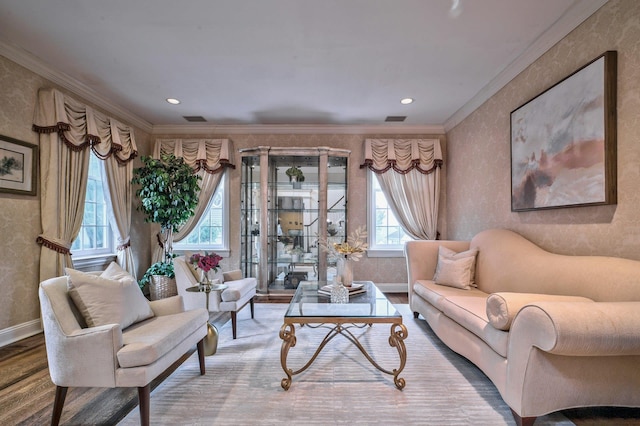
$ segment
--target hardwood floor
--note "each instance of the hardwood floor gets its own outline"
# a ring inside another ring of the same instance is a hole
[[[45,425],[50,423],[55,387],[51,382],[48,369],[43,334],[39,334],[10,345],[0,348],[0,425],[6,426],[21,425]],[[61,421],[61,425],[116,425],[130,410],[137,409],[137,389],[70,388],[67,397]],[[640,409],[606,408],[595,408],[568,410],[562,412],[576,424],[581,426],[594,425],[640,425]],[[408,304],[407,294],[395,293],[386,295],[393,304]],[[179,366],[178,362],[152,383],[152,390]],[[224,314],[211,319],[219,328],[229,320],[229,314]],[[266,303],[282,303],[288,301],[281,298],[261,300]]]

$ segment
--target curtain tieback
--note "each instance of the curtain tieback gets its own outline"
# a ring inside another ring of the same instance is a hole
[[[122,251],[129,248],[131,245],[130,239],[127,239],[126,241],[117,246],[117,250],[120,251]]]
[[[45,247],[55,251],[59,253],[67,255],[71,255],[70,248],[71,248],[71,244],[65,241],[56,238],[50,237],[46,237],[41,234],[36,238],[36,243],[43,245]]]

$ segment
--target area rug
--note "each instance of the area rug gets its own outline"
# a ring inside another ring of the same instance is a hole
[[[151,425],[270,425],[293,424],[305,425],[376,424],[431,425],[515,425],[510,411],[489,379],[471,363],[449,350],[433,333],[423,319],[414,319],[407,305],[397,305],[408,331],[406,367],[400,376],[406,380],[406,387],[401,391],[394,386],[393,377],[376,370],[352,343],[338,335],[328,344],[308,370],[294,377],[291,387],[287,392],[279,385],[285,375],[281,367],[279,331],[286,308],[285,304],[256,304],[255,319],[251,319],[247,308],[238,315],[238,339],[232,340],[229,322],[221,328],[217,354],[206,358],[206,375],[200,377],[196,353],[151,393]],[[371,355],[382,367],[390,370],[398,366],[398,352],[387,343],[390,329],[388,324],[375,324],[353,332]],[[296,328],[297,344],[289,351],[288,366],[295,370],[303,366],[316,350],[327,329]],[[573,425],[563,415],[557,413],[537,419],[536,425]],[[121,421],[119,425],[139,425],[139,413],[137,407]]]

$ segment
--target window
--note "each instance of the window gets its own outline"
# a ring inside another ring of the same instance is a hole
[[[74,257],[89,257],[113,254],[115,252],[114,247],[114,237],[109,223],[108,212],[108,207],[104,196],[102,180],[102,174],[103,164],[92,152],[90,155],[89,172],[84,210],[83,222],[78,236],[72,244],[71,251]]]
[[[228,216],[227,209],[224,207],[228,205],[228,196],[227,177],[225,172],[213,196],[210,201],[207,209],[197,225],[187,237],[179,242],[174,243],[174,249],[179,250],[215,250],[220,254],[220,250],[228,250]]]
[[[404,231],[390,208],[386,198],[373,172],[369,170],[368,175],[368,197],[369,213],[368,217],[369,241],[369,247],[368,254],[372,256],[401,256],[405,241],[413,240]]]

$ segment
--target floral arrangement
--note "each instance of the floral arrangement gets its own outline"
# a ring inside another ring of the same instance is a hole
[[[357,261],[361,258],[368,247],[368,243],[366,242],[367,236],[367,232],[365,226],[361,226],[351,233],[346,242],[336,243],[329,245],[325,243],[320,243],[320,245],[323,250],[332,254],[340,256]]]
[[[210,253],[205,252],[204,256],[198,253],[194,254],[190,257],[189,262],[199,269],[206,273],[208,273],[211,269],[215,272],[218,270],[220,261],[223,259],[221,256],[215,253]]]

